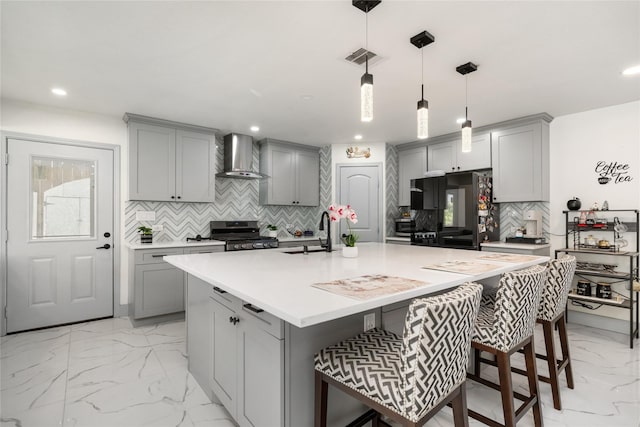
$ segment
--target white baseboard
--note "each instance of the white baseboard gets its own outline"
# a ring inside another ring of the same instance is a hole
[[[629,334],[629,324],[628,320],[624,320],[618,319],[571,310],[568,312],[568,323],[573,323],[620,333],[625,334]]]

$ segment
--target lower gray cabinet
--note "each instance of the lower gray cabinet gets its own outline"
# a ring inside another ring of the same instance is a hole
[[[135,319],[177,312],[184,311],[184,282],[182,270],[176,268],[166,263],[158,264],[141,265],[135,267],[135,291],[134,314]]]
[[[181,312],[185,310],[185,275],[183,271],[165,262],[162,257],[169,255],[218,252],[224,251],[224,245],[215,246],[211,245],[185,248],[139,249],[131,250],[130,263],[133,267],[133,275],[129,277],[133,287],[130,293],[130,316],[135,319]]]
[[[212,394],[209,381],[210,375],[211,345],[211,304],[209,296],[211,292],[211,285],[191,275],[187,275],[186,309],[187,341],[188,369],[210,399],[212,399]]]
[[[284,426],[284,352],[283,325],[282,321],[224,292],[214,289],[210,299],[211,319],[211,360],[210,383],[212,391],[240,426]]]

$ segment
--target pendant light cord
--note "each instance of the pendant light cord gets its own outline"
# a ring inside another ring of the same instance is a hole
[[[368,74],[368,52],[369,54],[368,47],[368,7],[365,13],[365,52],[366,50],[365,57],[365,73]]]
[[[465,77],[466,88],[465,91],[465,121],[468,121],[468,74],[466,74]]]
[[[422,86],[421,93],[421,100],[424,100],[424,52],[423,54],[424,51],[422,47],[420,48],[421,52],[421,88]]]

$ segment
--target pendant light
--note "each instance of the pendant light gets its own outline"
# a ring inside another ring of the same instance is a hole
[[[477,70],[477,66],[471,62],[456,67],[456,71],[465,77],[465,82],[466,86],[465,93],[465,120],[462,124],[461,137],[461,151],[465,153],[472,151],[472,122],[468,118],[468,74]]]
[[[412,44],[421,50],[421,97],[417,104],[417,139],[424,139],[428,138],[428,101],[424,99],[424,57],[422,48],[434,42],[434,38],[428,31],[424,31],[410,38],[411,45]]]
[[[361,92],[360,96],[361,106],[361,121],[366,122],[372,121],[373,117],[373,76],[368,71],[368,53],[365,53],[365,72],[361,78]],[[352,5],[365,13],[365,50],[368,52],[368,12],[381,3],[381,0],[374,0],[370,1],[364,0],[352,0]]]

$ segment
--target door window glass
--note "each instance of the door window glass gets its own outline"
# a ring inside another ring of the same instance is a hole
[[[95,177],[96,161],[73,159],[65,159],[49,157],[32,157],[31,164],[31,201],[30,205],[31,229],[30,234],[32,239],[63,238],[85,238],[94,237],[95,223]]]

